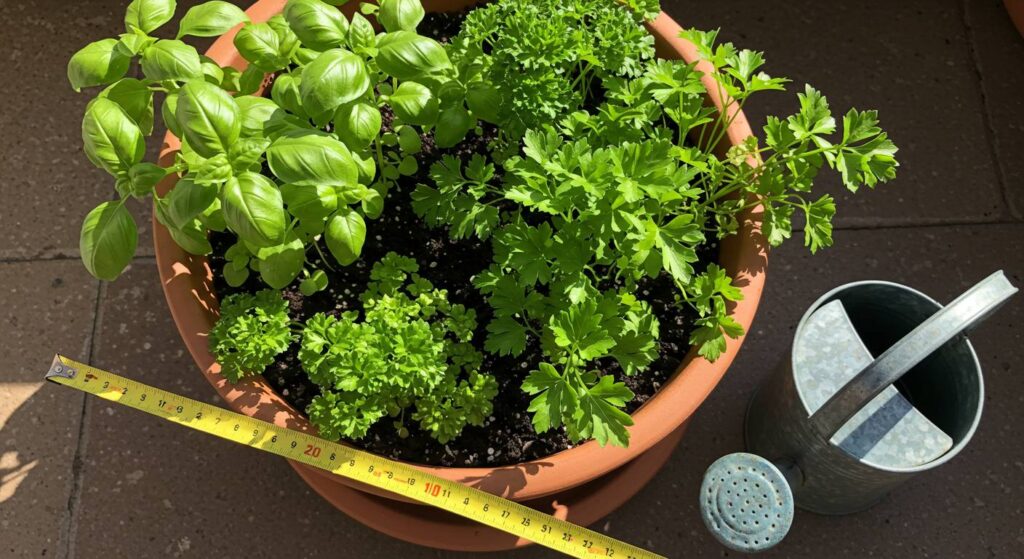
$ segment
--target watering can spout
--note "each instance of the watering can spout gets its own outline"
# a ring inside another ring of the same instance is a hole
[[[809,421],[813,429],[825,439],[829,439],[864,406],[916,365],[949,341],[977,326],[993,313],[1018,291],[1009,281],[1002,271],[997,271],[971,288],[930,317],[876,358],[840,389],[810,416]]]

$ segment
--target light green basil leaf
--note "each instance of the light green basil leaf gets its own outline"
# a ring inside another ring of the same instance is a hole
[[[123,78],[103,90],[99,95],[115,102],[132,118],[139,127],[143,134],[148,136],[153,130],[154,114],[153,93],[146,84],[139,80],[132,78]]]
[[[435,40],[418,35],[411,31],[398,31],[384,35],[378,42],[379,48],[376,60],[380,68],[389,75],[402,80],[413,79],[419,76],[433,74],[451,68],[451,63],[442,45]]]
[[[214,37],[222,35],[240,23],[249,21],[248,17],[243,10],[232,4],[219,0],[212,0],[190,8],[182,19],[179,28],[177,39],[187,35],[202,37]]]
[[[387,99],[394,112],[403,122],[425,126],[434,124],[438,117],[438,101],[427,87],[413,81],[403,81],[398,87]]]
[[[501,95],[495,87],[489,84],[481,83],[473,83],[468,86],[466,93],[466,101],[468,106],[474,117],[496,124],[499,124],[499,108],[502,102]]]
[[[384,199],[379,192],[373,189],[368,189],[361,201],[361,207],[366,216],[371,219],[377,219],[382,213],[384,205]]]
[[[223,153],[218,153],[212,157],[204,159],[197,163],[190,165],[190,176],[197,183],[205,185],[213,185],[222,183],[228,180],[234,173],[234,168],[228,155]]]
[[[219,65],[205,57],[201,57],[201,70],[205,80],[210,83],[219,87],[225,79],[224,70]]]
[[[425,13],[420,0],[380,0],[377,18],[386,31],[391,32],[402,30],[414,31],[416,27],[424,17]]]
[[[300,285],[300,292],[307,296],[311,296],[317,292],[324,290],[328,285],[328,278],[325,272],[321,270],[315,270],[311,275],[303,280]]]
[[[256,255],[260,262],[259,271],[261,278],[267,285],[275,289],[281,289],[287,286],[299,275],[305,262],[305,247],[294,231],[289,233],[286,242],[272,247],[261,248]]]
[[[376,164],[373,156],[369,154],[365,157],[360,157],[358,154],[354,153],[352,155],[358,169],[358,182],[361,184],[370,184],[375,177],[376,171]]]
[[[89,103],[82,124],[82,135],[85,153],[93,164],[116,176],[126,173],[131,166],[141,161],[145,153],[145,146],[143,134],[133,119],[115,101],[102,97],[98,97]]]
[[[116,188],[119,194],[123,197],[132,196],[137,198],[141,198],[151,193],[153,189],[162,179],[168,175],[169,170],[154,164],[146,162],[141,162],[132,166],[126,175],[119,177],[116,183]]]
[[[412,155],[422,152],[422,140],[416,129],[411,126],[401,126],[398,130],[398,140],[402,153]]]
[[[298,63],[299,65],[304,67],[312,62],[320,55],[320,51],[315,50],[303,47],[299,47],[294,54],[294,61]]]
[[[272,172],[284,183],[307,185],[321,184],[330,186],[356,184],[358,180],[358,169],[350,151],[343,143],[329,136],[315,133],[287,135],[276,140],[267,151],[267,159]]]
[[[134,0],[128,5],[124,21],[127,32],[139,31],[145,34],[149,34],[172,19],[176,8],[176,0]]]
[[[343,142],[352,150],[359,150],[368,146],[376,138],[380,131],[382,123],[381,113],[377,107],[364,103],[349,103],[338,108],[334,118],[334,131]]]
[[[365,94],[371,85],[368,73],[362,58],[344,49],[331,49],[323,53],[303,69],[300,85],[300,93],[303,106],[309,115],[318,115],[328,112],[332,112],[341,105],[357,99]]]
[[[300,91],[300,87],[302,76],[302,72],[293,72],[287,73],[283,73],[277,76],[273,84],[271,92],[271,96],[274,102],[282,108],[289,112],[306,119],[308,116],[302,105]]]
[[[341,46],[346,39],[348,28],[348,22],[338,9],[319,0],[289,0],[284,9],[283,15],[291,28],[305,46],[315,50],[322,51]]]
[[[239,287],[245,283],[249,275],[249,270],[247,263],[239,265],[233,262],[228,262],[223,268],[222,273],[228,285],[235,287]]]
[[[368,49],[374,49],[376,42],[376,34],[372,25],[367,19],[357,12],[352,17],[348,32],[348,45],[352,51],[368,54],[376,54]]]
[[[159,40],[142,52],[141,64],[143,72],[147,78],[157,81],[171,80],[176,81],[184,81],[202,77],[201,59],[195,48],[178,40]]]
[[[124,76],[130,65],[133,54],[125,46],[115,39],[103,39],[89,44],[74,54],[68,63],[67,72],[68,79],[75,91],[79,91],[84,87],[109,84]]]
[[[239,78],[239,88],[237,93],[241,95],[251,95],[259,91],[263,84],[266,74],[261,70],[254,66],[248,66],[241,74]]]
[[[218,187],[211,185],[205,185],[195,182],[190,175],[178,180],[176,184],[158,204],[162,205],[162,218],[168,221],[162,221],[166,226],[182,229],[203,213],[217,199]]]
[[[212,248],[203,225],[198,219],[194,219],[183,227],[179,228],[173,227],[168,227],[168,231],[176,244],[190,254],[201,255],[211,254]]]
[[[244,241],[258,247],[269,247],[284,243],[287,226],[287,221],[281,191],[271,180],[257,173],[243,173],[232,178],[224,185],[221,195],[222,210],[226,224]]]
[[[301,46],[299,39],[282,15],[278,14],[268,19],[266,23],[278,34],[280,45],[280,52],[283,56],[291,58]]]
[[[119,36],[119,40],[123,47],[127,49],[132,55],[136,55],[140,54],[157,40],[157,38],[133,32],[134,33],[124,33]]]
[[[338,197],[333,187],[322,185],[304,185],[286,184],[281,187],[282,196],[290,214],[304,221],[322,221],[334,212],[338,205]]]
[[[361,253],[365,241],[366,231],[365,221],[359,213],[347,207],[341,207],[328,223],[325,232],[325,239],[329,250],[338,262],[343,265],[348,265],[355,261]]]
[[[220,201],[219,198],[215,198],[211,204],[196,218],[208,229],[220,232],[225,231],[226,227],[226,223],[224,219]]]
[[[162,120],[169,131],[176,137],[181,138],[183,133],[175,115],[178,98],[178,93],[174,92],[167,94],[161,107]]]
[[[267,23],[257,23],[243,26],[236,35],[233,42],[241,55],[254,67],[264,72],[274,72],[284,68],[288,65],[289,60],[287,55],[282,53],[282,47],[278,33]]]
[[[138,233],[134,220],[122,201],[110,201],[101,204],[88,213],[82,225],[80,240],[80,255],[87,270],[96,278],[109,281],[116,279],[131,261],[136,250]]]
[[[452,147],[460,142],[475,125],[475,121],[463,107],[459,106],[455,106],[441,111],[435,129],[435,140],[438,147],[445,148]]]
[[[195,152],[204,157],[209,158],[219,154],[226,154],[233,143],[239,138],[241,127],[240,109],[234,99],[226,92],[218,87],[201,80],[191,80],[179,91],[175,116],[183,131],[184,138]]]
[[[234,98],[240,109],[241,121],[241,138],[266,138],[264,127],[276,112],[283,110],[271,100],[263,97],[248,95]]]
[[[230,147],[227,157],[234,173],[239,173],[250,170],[255,171],[259,171],[259,164],[263,155],[272,141],[261,137],[252,137],[250,138],[241,138]]]

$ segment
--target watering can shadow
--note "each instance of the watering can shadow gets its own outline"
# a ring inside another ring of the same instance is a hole
[[[1018,291],[999,270],[944,307],[923,293],[899,284],[876,281],[855,282],[838,287],[818,299],[800,320],[789,357],[767,378],[750,401],[745,422],[746,452],[723,456],[706,471],[700,492],[701,513],[707,527],[723,545],[741,552],[760,552],[781,542],[791,526],[795,507],[823,514],[845,514],[865,510],[906,479],[947,462],[966,446],[980,422],[984,392],[980,363],[966,335]]]

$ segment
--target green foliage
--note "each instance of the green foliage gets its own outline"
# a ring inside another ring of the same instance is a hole
[[[209,335],[209,347],[221,366],[221,372],[230,382],[237,382],[244,377],[261,374],[267,366],[273,363],[276,356],[285,351],[293,339],[288,314],[288,304],[277,292],[267,289],[253,295],[241,293],[226,297],[221,301],[220,317]]]
[[[656,2],[634,2],[641,10],[631,11],[611,0],[534,0],[527,2],[516,0],[502,0],[476,9],[469,14],[453,44],[453,59],[463,72],[466,83],[481,82],[488,87],[477,92],[474,114],[478,117],[497,122],[506,133],[519,137],[528,129],[555,120],[580,107],[586,98],[601,87],[601,82],[607,78],[637,75],[646,60],[654,56],[653,37],[643,28],[642,21],[657,14]]]
[[[450,303],[445,290],[438,290],[417,274],[418,265],[411,259],[390,253],[373,266],[370,285],[363,295],[364,317],[351,310],[337,317],[320,314],[313,316],[306,324],[299,353],[300,362],[321,391],[306,410],[324,438],[362,438],[373,424],[387,416],[395,417],[396,428],[403,433],[406,414],[439,441],[444,443],[458,436],[465,425],[480,425],[491,412],[491,400],[498,391],[492,376],[479,372],[483,356],[470,344],[476,325],[475,312]]]
[[[470,92],[442,45],[414,30],[425,14],[419,0],[383,0],[376,14],[386,31],[378,35],[363,15],[346,18],[333,1],[289,0],[281,13],[262,23],[252,23],[241,9],[221,0],[213,0],[190,8],[182,20],[175,39],[159,39],[154,33],[172,19],[176,8],[175,0],[134,0],[127,8],[124,35],[91,43],[70,58],[67,75],[72,88],[105,87],[88,106],[81,130],[88,160],[113,175],[121,206],[127,198],[153,196],[159,220],[183,249],[196,254],[209,253],[208,230],[229,231],[242,241],[225,273],[230,284],[239,285],[254,271],[272,288],[316,276],[319,280],[305,283],[305,289],[326,289],[325,277],[305,255],[321,235],[337,263],[345,266],[360,258],[368,221],[379,217],[398,177],[416,173],[421,134],[434,133],[439,146],[454,146],[478,126],[465,106],[482,102],[479,85]],[[135,223],[105,205],[97,209],[119,235],[116,243],[92,223],[83,229],[83,248],[114,251],[99,257],[83,252],[87,268],[98,277],[113,280],[134,254]],[[183,140],[176,162],[164,168],[143,161],[146,136],[154,131],[154,93],[167,94],[159,113],[168,129]],[[233,44],[250,65],[245,71],[222,67],[179,39],[220,35],[240,25]],[[189,190],[190,195],[158,197],[153,187],[167,176]],[[390,106],[396,116],[391,127],[398,142],[382,135],[382,109]],[[269,100],[257,94],[267,73],[276,75]],[[136,63],[141,69],[140,77],[124,77]],[[194,185],[213,187],[197,197]]]

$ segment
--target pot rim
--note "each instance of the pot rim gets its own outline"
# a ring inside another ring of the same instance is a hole
[[[610,472],[643,453],[683,424],[707,397],[731,365],[752,325],[764,285],[768,245],[761,233],[761,208],[748,209],[742,216],[739,233],[722,240],[718,261],[741,289],[744,299],[734,304],[730,316],[744,327],[745,334],[735,340],[727,339],[727,350],[713,363],[706,361],[692,346],[672,377],[654,396],[633,413],[629,448],[601,447],[593,440],[546,457],[511,465],[492,467],[446,467],[409,463],[420,470],[517,500],[534,499],[575,487]],[[207,335],[217,317],[218,301],[213,291],[213,276],[206,257],[188,254],[175,243],[154,212],[152,219],[156,260],[164,293],[177,329],[197,365],[225,402],[237,411],[277,425],[306,432],[316,432],[305,416],[285,401],[261,376],[232,385],[220,373],[220,368],[207,346]],[[654,36],[658,58],[680,58],[690,62],[697,60],[696,46],[678,36],[682,28],[663,11],[647,26]],[[218,38],[205,54],[222,66],[244,68],[245,62],[232,44],[239,26]],[[753,134],[744,115],[734,104],[730,110],[735,116],[722,141],[725,146],[737,145]],[[286,0],[257,0],[246,12],[253,22],[263,22],[280,12]],[[424,0],[426,11],[452,11],[475,4],[474,0]],[[721,111],[722,101],[708,72],[714,69],[702,61],[696,67],[706,73],[702,78],[709,100]],[[395,496],[312,467],[311,471],[340,483],[380,495]],[[168,132],[160,156],[161,164],[169,164],[180,147],[178,139]],[[174,185],[171,175],[156,188],[162,196]],[[356,8],[353,2],[340,7],[349,17]]]

